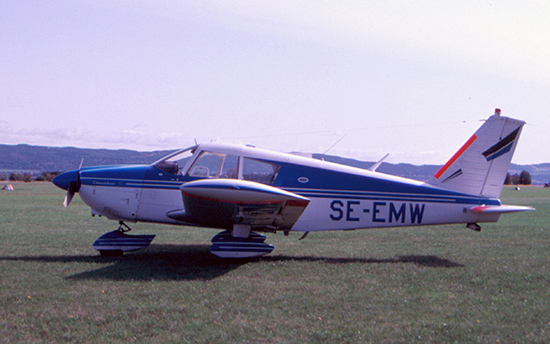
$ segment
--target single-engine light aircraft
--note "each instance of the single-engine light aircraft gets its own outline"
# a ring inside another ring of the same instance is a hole
[[[147,247],[155,235],[129,235],[126,223],[137,221],[187,226],[216,228],[221,230],[212,240],[211,253],[223,258],[239,258],[260,256],[271,252],[275,247],[264,242],[267,237],[256,232],[298,231],[305,232],[356,229],[465,223],[468,228],[479,231],[481,222],[496,222],[503,213],[535,210],[531,207],[503,205],[499,199],[505,178],[523,126],[525,122],[500,115],[500,110],[496,109],[495,114],[489,117],[475,133],[430,180],[423,182],[384,174],[374,171],[381,162],[366,170],[297,155],[274,152],[253,147],[214,143],[200,144],[174,153],[150,165],[137,165],[86,167],[63,173],[52,180],[55,185],[68,191],[63,205],[68,206],[76,192],[91,209],[92,215],[100,215],[119,222],[118,229],[103,235],[92,246],[102,254],[114,255]]]

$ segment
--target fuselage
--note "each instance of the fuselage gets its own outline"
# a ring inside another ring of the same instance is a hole
[[[310,203],[293,227],[292,231],[318,231],[403,226],[413,226],[452,223],[494,222],[498,220],[499,214],[490,214],[468,211],[473,207],[481,205],[501,205],[500,200],[455,192],[421,182],[291,154],[279,153],[252,147],[220,144],[204,144],[177,152],[150,165],[134,165],[94,167],[68,172],[58,177],[55,184],[67,190],[69,179],[79,174],[79,193],[83,201],[92,208],[92,213],[116,220],[135,222],[139,221],[183,225],[193,225],[167,216],[172,211],[185,208],[180,185],[201,179],[234,179],[247,180],[275,187],[308,198]]]

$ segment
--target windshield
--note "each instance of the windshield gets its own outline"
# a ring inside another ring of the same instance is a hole
[[[194,146],[189,148],[175,152],[160,160],[155,163],[154,162],[154,166],[168,173],[176,175],[176,174],[180,174],[182,170],[191,159],[197,147],[198,146]]]

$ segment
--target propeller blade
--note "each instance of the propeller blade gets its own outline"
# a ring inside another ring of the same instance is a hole
[[[67,193],[64,200],[63,204],[66,209],[72,200],[76,192],[78,192],[80,188],[80,181],[78,178],[78,181],[71,181],[67,190]]]
[[[66,209],[72,200],[74,196],[74,192],[70,192],[72,191],[69,189],[65,197],[63,204],[63,205]]]

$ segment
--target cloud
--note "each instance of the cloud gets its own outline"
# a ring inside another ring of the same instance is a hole
[[[0,133],[2,136],[2,142],[6,144],[16,144],[20,143],[37,144],[51,146],[57,146],[59,142],[67,142],[82,141],[81,138],[86,135],[86,131],[81,128],[67,128],[65,127],[53,129],[42,129],[38,128],[26,129],[15,129],[10,126],[0,126]]]
[[[62,127],[51,129],[14,129],[6,125],[0,125],[0,143],[5,144],[26,144],[46,146],[74,146],[84,148],[127,149],[144,150],[167,150],[180,148],[189,144],[193,140],[181,133],[165,133],[155,134],[134,130],[119,130],[105,131],[100,134],[88,130],[82,127]]]

